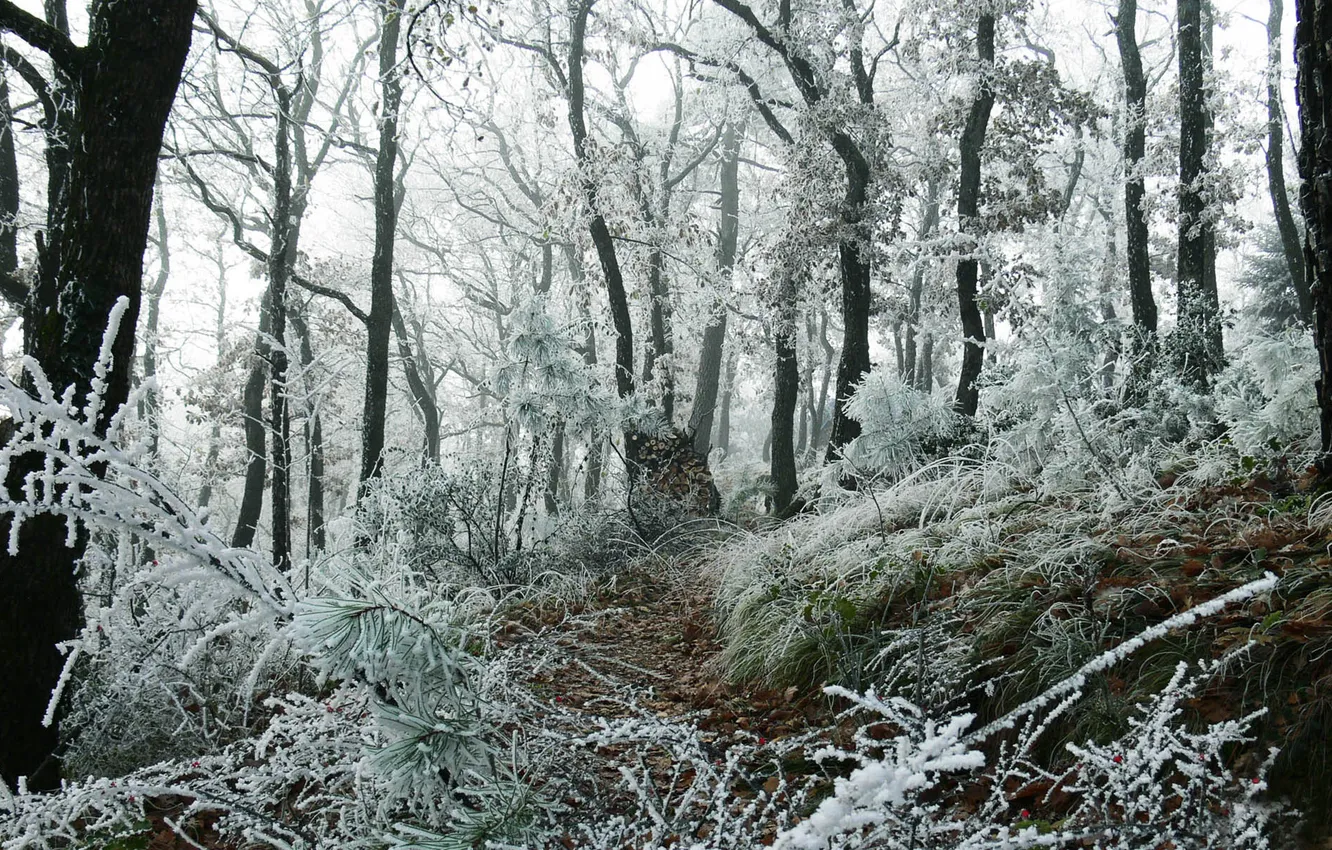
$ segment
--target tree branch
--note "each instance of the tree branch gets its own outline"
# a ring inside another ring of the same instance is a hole
[[[33,47],[47,54],[58,67],[72,78],[76,78],[82,65],[83,53],[67,36],[54,26],[21,9],[9,0],[0,0],[0,30],[11,32]]]

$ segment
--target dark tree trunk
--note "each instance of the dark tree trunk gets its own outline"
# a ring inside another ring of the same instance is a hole
[[[995,96],[991,79],[994,63],[995,17],[989,13],[981,13],[977,28],[977,47],[979,59],[979,84],[977,93],[967,117],[960,143],[960,162],[958,205],[959,231],[972,237],[972,253],[977,249],[979,198],[981,179],[981,153]],[[976,415],[979,399],[978,381],[984,361],[985,328],[978,302],[978,261],[973,254],[957,262],[957,290],[963,336],[962,360],[954,405],[956,412],[968,418]]]
[[[1320,376],[1315,385],[1320,414],[1321,455],[1317,464],[1324,486],[1332,477],[1332,0],[1297,0],[1297,21],[1295,39],[1299,112],[1301,135],[1299,166],[1302,181],[1300,199],[1305,225],[1305,251],[1315,318],[1315,340],[1319,356]]]
[[[392,324],[393,302],[392,279],[397,213],[395,189],[395,172],[398,155],[398,129],[402,92],[397,57],[403,0],[382,0],[382,27],[379,45],[379,75],[382,88],[380,100],[380,136],[374,176],[375,244],[371,267],[371,304],[367,325],[366,375],[360,479],[362,491],[370,480],[380,475],[382,469],[388,384],[389,346]]]
[[[918,388],[925,392],[932,393],[934,388],[933,369],[933,359],[934,339],[932,334],[926,333],[920,363],[920,373],[917,383]]]
[[[722,370],[728,314],[724,298],[714,308],[703,335],[698,378],[688,428],[692,435],[694,451],[705,459],[709,454]],[[736,126],[728,123],[723,131],[720,174],[720,213],[716,256],[719,282],[729,292],[738,244],[739,183],[738,178],[740,135]]]
[[[838,247],[842,288],[843,345],[837,373],[831,429],[825,458],[830,462],[840,459],[842,448],[860,435],[860,423],[846,415],[846,406],[858,385],[871,368],[868,324],[871,305],[871,249],[869,237],[860,226],[867,202],[870,177],[869,163],[848,136],[838,133],[833,136],[833,144],[844,164],[847,187],[843,202],[843,224],[857,233],[853,236],[844,236]]]
[[[270,319],[273,339],[269,359],[269,386],[272,442],[271,477],[272,517],[272,558],[274,565],[285,573],[291,568],[292,558],[290,507],[290,420],[287,389],[288,361],[286,346],[286,291],[291,272],[292,215],[291,203],[290,100],[279,90],[276,152],[273,181],[274,199],[272,231],[273,237],[269,260],[270,296]]]
[[[1284,172],[1284,156],[1283,111],[1281,91],[1282,62],[1281,55],[1281,35],[1284,0],[1271,0],[1267,27],[1268,37],[1267,97],[1268,119],[1268,140],[1266,158],[1269,191],[1288,271],[1302,321],[1310,325],[1313,321],[1313,306],[1305,271],[1305,262],[1297,226],[1291,209]]]
[[[613,240],[600,206],[596,184],[592,176],[596,168],[589,146],[585,115],[585,89],[583,75],[584,47],[587,21],[593,0],[578,0],[573,9],[568,53],[567,88],[569,103],[568,117],[576,159],[583,173],[582,190],[590,215],[589,230],[602,270],[616,336],[615,376],[617,395],[625,399],[635,391],[632,324],[627,295]],[[632,447],[638,441],[626,438],[626,453],[632,467],[634,460]]]
[[[438,462],[440,455],[440,419],[438,409],[433,395],[422,375],[411,346],[401,314],[395,302],[392,309],[392,322],[398,345],[398,350],[410,392],[422,418],[424,430],[424,456],[429,461]]]
[[[26,288],[15,277],[18,267],[17,218],[20,211],[20,187],[12,122],[13,116],[9,87],[6,74],[0,71],[0,294],[12,303],[21,306],[27,295]]]
[[[127,398],[133,366],[134,331],[140,307],[143,265],[162,135],[191,41],[194,0],[140,0],[134,3],[94,3],[86,48],[75,48],[57,26],[45,24],[8,2],[0,3],[0,29],[12,32],[47,53],[63,76],[73,81],[77,98],[68,145],[68,190],[50,196],[51,216],[64,230],[58,243],[49,243],[39,273],[38,289],[48,297],[32,300],[25,321],[25,352],[41,364],[54,387],[74,386],[81,397],[90,390],[94,365],[111,309],[122,296],[129,303],[112,346],[114,361],[106,380],[102,413],[94,425],[101,434]],[[64,662],[54,645],[76,636],[83,620],[75,569],[83,546],[64,547],[65,519],[47,515],[24,521],[19,531],[18,556],[8,556],[10,523],[0,523],[0,647],[0,779],[11,785],[26,774],[34,791],[58,786],[57,726],[43,727],[41,719]],[[6,485],[15,497],[26,473],[40,469],[37,455],[24,455],[12,464]]]
[[[325,511],[324,504],[325,454],[322,427],[321,403],[310,392],[307,383],[307,408],[305,412],[304,435],[308,459],[307,464],[307,531],[306,554],[308,560],[326,548]],[[309,375],[315,363],[311,333],[302,310],[296,309],[289,315],[294,329],[299,338],[299,355],[303,374]]]
[[[267,338],[271,328],[270,319],[271,285],[261,302],[259,327],[250,359],[250,367],[242,393],[242,416],[247,459],[242,495],[231,543],[232,547],[247,548],[253,544],[262,508],[267,466],[267,428],[264,422],[262,407],[268,363],[268,349]]]
[[[1181,375],[1198,388],[1206,390],[1212,377],[1221,367],[1223,357],[1219,308],[1214,269],[1215,257],[1214,227],[1204,215],[1206,204],[1204,181],[1210,121],[1205,99],[1202,0],[1178,0],[1178,25],[1180,96],[1179,244],[1177,263],[1177,338],[1172,347]]]
[[[797,481],[793,435],[794,412],[798,398],[799,378],[796,345],[796,310],[795,281],[788,270],[783,274],[774,311],[773,327],[775,356],[774,392],[770,434],[771,446],[770,473],[773,487],[772,508],[774,514],[781,514],[793,500],[797,486]]]
[[[1152,289],[1146,212],[1143,207],[1145,196],[1145,179],[1140,167],[1145,155],[1145,118],[1147,87],[1136,35],[1137,0],[1120,0],[1116,31],[1126,91],[1124,154],[1125,166],[1125,187],[1124,192],[1127,235],[1126,249],[1133,328],[1130,350],[1133,366],[1129,381],[1129,398],[1139,397],[1145,391],[1154,363],[1158,315]]]

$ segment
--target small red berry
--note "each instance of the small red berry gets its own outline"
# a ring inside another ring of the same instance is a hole
[[[765,745],[767,743],[767,739],[761,736],[758,740],[758,744],[761,746]]]
[[[192,763],[192,767],[195,768],[199,768],[200,766],[200,762],[198,761],[193,761]]]
[[[1259,777],[1255,777],[1253,778],[1252,779],[1252,784],[1256,785],[1261,784],[1261,780]]]
[[[1020,818],[1025,819],[1030,819],[1030,814],[1029,810],[1024,808],[1020,813]]]
[[[1122,764],[1124,760],[1121,755],[1115,755],[1112,760],[1116,764]]]

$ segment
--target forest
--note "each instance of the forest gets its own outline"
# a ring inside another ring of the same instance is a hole
[[[1332,0],[121,0],[0,0],[0,849],[751,850],[1326,848],[1332,831]]]

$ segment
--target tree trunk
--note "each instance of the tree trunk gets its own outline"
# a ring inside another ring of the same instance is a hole
[[[1214,226],[1205,216],[1205,170],[1210,122],[1204,91],[1204,61],[1201,0],[1178,0],[1178,25],[1180,96],[1179,242],[1177,264],[1177,339],[1172,346],[1180,374],[1196,387],[1205,390],[1214,374],[1220,370],[1223,357],[1219,308],[1214,269],[1215,257]]]
[[[142,284],[143,263],[162,136],[191,40],[194,0],[140,0],[134,3],[94,3],[85,48],[75,48],[57,26],[48,26],[7,3],[0,10],[0,29],[15,32],[49,54],[63,75],[75,82],[77,98],[68,147],[68,190],[49,197],[52,217],[65,231],[57,244],[48,243],[37,286],[48,298],[34,299],[25,319],[25,352],[41,364],[53,387],[74,386],[80,399],[91,390],[94,366],[110,312],[120,297],[129,302],[111,349],[115,360],[105,380],[102,412],[93,426],[102,434],[128,397]],[[18,555],[8,556],[10,523],[0,525],[0,647],[0,778],[12,785],[25,774],[33,791],[58,787],[57,726],[40,723],[64,662],[54,645],[77,636],[83,618],[75,568],[82,551],[81,539],[71,549],[58,544],[66,539],[65,519],[45,514],[25,521],[19,528]],[[12,463],[5,485],[16,499],[25,475],[41,468],[36,455],[23,455]]]
[[[290,420],[288,404],[288,359],[286,347],[286,291],[291,272],[291,186],[290,99],[279,93],[274,183],[273,238],[269,260],[270,294],[270,318],[273,341],[269,359],[271,431],[272,435],[271,485],[272,507],[272,562],[284,573],[290,570],[292,559],[290,508]]]
[[[981,153],[995,96],[991,79],[994,61],[995,16],[991,13],[981,13],[977,28],[978,70],[979,78],[977,94],[967,117],[960,144],[960,163],[958,205],[959,231],[971,237],[971,252],[957,264],[957,290],[963,336],[962,360],[954,405],[955,412],[967,417],[976,416],[979,399],[978,381],[983,367],[985,328],[978,302],[978,261],[974,254],[978,247],[979,226],[977,221],[981,180]]]
[[[1295,39],[1301,144],[1299,155],[1299,168],[1302,181],[1300,200],[1305,223],[1305,252],[1315,319],[1315,340],[1319,356],[1320,376],[1315,385],[1320,414],[1321,454],[1317,466],[1324,486],[1332,479],[1332,0],[1297,0],[1297,21]]]
[[[309,391],[307,383],[307,408],[305,412],[304,435],[308,458],[307,467],[307,531],[306,554],[308,560],[326,548],[325,513],[324,504],[325,455],[322,425],[321,404]],[[314,363],[312,336],[302,311],[298,309],[291,313],[293,329],[299,337],[299,354],[303,374],[309,375]]]
[[[908,310],[904,335],[903,380],[909,386],[919,389],[929,389],[917,386],[918,337],[922,315],[922,305],[926,264],[927,260],[923,251],[911,273],[911,281],[908,294]],[[940,181],[933,173],[927,180],[927,190],[923,217],[917,239],[923,241],[932,237],[937,229],[940,216]]]
[[[415,403],[422,417],[424,432],[424,456],[429,461],[438,462],[440,455],[440,417],[434,397],[422,376],[408,338],[405,324],[395,301],[392,307],[392,324],[397,339],[399,356],[402,361],[407,382]]]
[[[716,445],[721,451],[723,459],[728,455],[730,444],[730,420],[737,366],[735,353],[731,353],[727,358],[726,372],[722,389],[721,407],[718,419]]]
[[[159,337],[160,305],[170,273],[170,253],[164,203],[160,197],[155,208],[156,239],[159,253],[158,271],[152,286],[147,292],[142,363],[142,377],[145,382],[155,382],[157,371],[157,352]],[[156,464],[159,453],[161,428],[160,413],[160,392],[151,385],[140,401],[138,414],[145,423],[148,433],[148,455],[150,464]]]
[[[379,45],[379,76],[382,89],[379,116],[380,136],[374,176],[375,244],[371,267],[371,303],[367,325],[366,378],[364,402],[360,486],[362,493],[370,480],[380,475],[382,470],[388,383],[388,357],[393,308],[392,279],[397,212],[395,192],[395,171],[398,154],[398,131],[402,92],[397,56],[403,0],[381,0],[382,27]]]
[[[793,435],[794,412],[798,397],[799,379],[796,345],[796,299],[794,277],[787,270],[783,275],[774,312],[774,328],[775,368],[773,405],[771,419],[771,450],[770,473],[773,487],[772,512],[779,515],[791,504],[797,488],[797,481]]]
[[[1268,140],[1266,158],[1269,190],[1292,288],[1296,295],[1299,315],[1307,325],[1313,322],[1313,306],[1305,271],[1305,261],[1297,227],[1291,209],[1284,172],[1284,156],[1283,111],[1281,91],[1282,63],[1281,35],[1284,0],[1271,0],[1267,28],[1268,38],[1267,97],[1268,119]]]
[[[231,543],[232,548],[246,548],[252,546],[262,509],[267,465],[267,430],[264,423],[262,409],[269,348],[267,340],[271,327],[270,320],[271,284],[261,302],[259,326],[250,360],[250,367],[242,393],[242,417],[247,459],[242,495]]]
[[[589,232],[602,269],[616,338],[615,376],[617,395],[622,399],[631,396],[635,389],[632,324],[627,295],[613,240],[598,201],[596,183],[593,177],[597,167],[589,148],[585,114],[585,90],[583,78],[584,47],[587,22],[593,0],[579,0],[573,8],[568,54],[567,87],[569,106],[568,118],[577,162],[582,173],[582,192],[589,211]],[[627,438],[624,443],[631,467],[634,461],[632,448],[637,441]]]
[[[20,211],[20,187],[13,130],[13,113],[6,73],[0,72],[0,283],[0,294],[13,303],[21,307],[26,296],[26,288],[14,278],[18,268],[17,217]]]
[[[1126,250],[1128,269],[1130,302],[1134,325],[1130,347],[1132,366],[1129,382],[1129,398],[1138,398],[1146,390],[1154,364],[1158,316],[1152,289],[1146,212],[1143,206],[1145,198],[1145,178],[1140,168],[1145,155],[1145,118],[1147,87],[1136,36],[1137,0],[1120,0],[1116,32],[1126,91],[1124,154],[1125,183],[1124,190],[1127,237]]]
[[[837,374],[831,430],[825,458],[830,463],[840,458],[843,447],[860,435],[860,423],[846,415],[846,406],[861,380],[871,369],[868,325],[871,302],[871,248],[869,234],[863,232],[861,224],[868,198],[870,175],[869,163],[849,136],[837,132],[833,137],[833,144],[843,162],[847,186],[843,201],[843,226],[854,234],[843,236],[838,248],[842,288],[843,343]]]
[[[543,502],[547,516],[556,517],[560,514],[559,497],[564,468],[565,427],[563,420],[558,420],[551,424],[551,450],[543,494]]]
[[[688,428],[692,435],[694,451],[705,459],[709,455],[723,361],[728,314],[725,298],[721,296],[710,316],[703,335],[698,378]],[[738,245],[739,184],[738,177],[740,134],[735,124],[728,123],[723,132],[721,147],[720,188],[720,213],[716,256],[719,282],[729,293]]]

